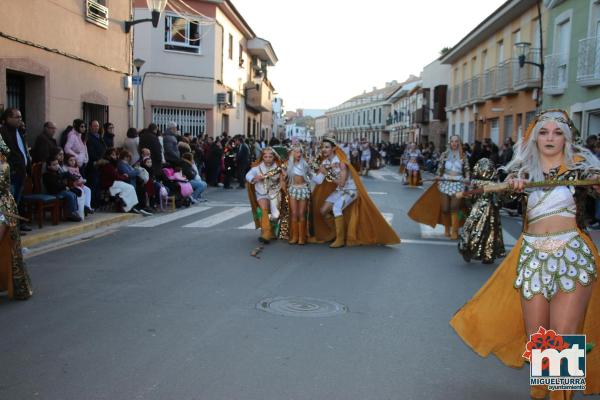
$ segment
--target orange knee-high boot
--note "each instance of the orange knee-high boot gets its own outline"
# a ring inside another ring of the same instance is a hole
[[[332,248],[339,248],[345,246],[345,223],[343,215],[338,217],[335,217],[335,222],[336,238],[334,242],[328,247]]]
[[[452,211],[451,216],[452,225],[450,238],[453,240],[457,240],[458,238],[459,223],[459,219],[458,212],[453,212]]]
[[[267,244],[273,239],[271,224],[269,218],[269,216],[267,210],[262,210],[261,221],[261,232],[260,241]]]
[[[306,220],[300,220],[297,225],[298,229],[298,244],[303,246],[306,242],[306,229],[307,227]]]
[[[288,242],[290,244],[294,244],[298,243],[298,225],[296,221],[291,221],[290,226],[290,238]]]

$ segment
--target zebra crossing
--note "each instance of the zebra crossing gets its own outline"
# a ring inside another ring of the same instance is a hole
[[[252,218],[251,209],[250,205],[239,203],[205,203],[205,205],[197,206],[171,213],[146,218],[141,221],[128,225],[129,228],[155,228],[172,223],[179,222],[181,228],[190,229],[197,229],[222,228],[240,230],[255,230],[255,224]],[[394,213],[381,213],[387,222],[391,225],[394,218]]]
[[[178,228],[191,229],[208,229],[212,228],[236,231],[256,230],[255,224],[251,212],[251,207],[246,203],[224,203],[211,202],[175,212],[146,218],[127,227],[134,228],[154,228],[173,223],[179,223]],[[448,240],[444,235],[444,229],[441,224],[433,228],[419,223],[419,236],[411,238],[402,237],[402,242],[406,244],[430,244],[444,246],[456,246],[456,242]],[[503,228],[504,241],[507,248],[512,248],[518,240]],[[388,224],[392,225],[395,217],[394,213],[381,212]]]
[[[403,182],[403,179],[397,172],[386,169],[379,170],[369,170],[369,176],[376,180],[388,182]]]
[[[421,239],[441,239],[446,240],[444,233],[444,225],[438,225],[434,228],[431,228],[429,225],[419,224],[421,233]],[[510,248],[514,247],[518,239],[505,229],[503,227],[503,238],[505,247]],[[456,245],[456,242],[447,242],[454,246]],[[444,242],[439,243],[444,245]]]

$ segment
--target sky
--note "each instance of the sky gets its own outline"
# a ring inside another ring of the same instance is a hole
[[[340,104],[350,98],[374,87],[383,88],[391,80],[404,81],[410,74],[419,75],[424,66],[435,60],[443,47],[452,47],[502,4],[505,0],[372,0],[367,1],[347,0],[232,0],[234,5],[258,36],[270,41],[279,59],[278,64],[269,70],[269,77],[283,101],[286,111],[301,108],[326,109]]]

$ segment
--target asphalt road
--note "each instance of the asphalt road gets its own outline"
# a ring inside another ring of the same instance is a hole
[[[36,295],[27,302],[10,302],[0,296],[0,400],[30,399],[85,400],[106,399],[241,400],[376,399],[528,399],[528,371],[507,368],[494,358],[482,359],[465,346],[447,323],[453,314],[483,284],[497,265],[465,264],[452,242],[427,234],[405,214],[422,190],[403,187],[392,169],[364,181],[376,202],[405,242],[398,246],[331,249],[323,245],[293,246],[280,242],[267,246],[258,260],[249,254],[257,245],[258,232],[247,228],[251,220],[245,191],[210,190],[208,203],[162,220],[143,219],[143,226],[123,227],[99,238],[28,259]],[[518,235],[519,222],[506,218],[504,227],[513,237]],[[273,310],[295,315],[284,316],[263,311],[272,299]],[[331,311],[331,316],[307,316]],[[290,302],[276,300],[292,297]]]

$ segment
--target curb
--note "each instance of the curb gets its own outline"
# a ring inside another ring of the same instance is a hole
[[[135,219],[142,218],[140,215],[126,213],[124,214],[115,214],[114,216],[96,221],[83,222],[76,225],[69,226],[62,229],[51,231],[46,233],[42,232],[21,237],[22,247],[32,247],[46,242],[64,239],[79,235],[86,232]]]

